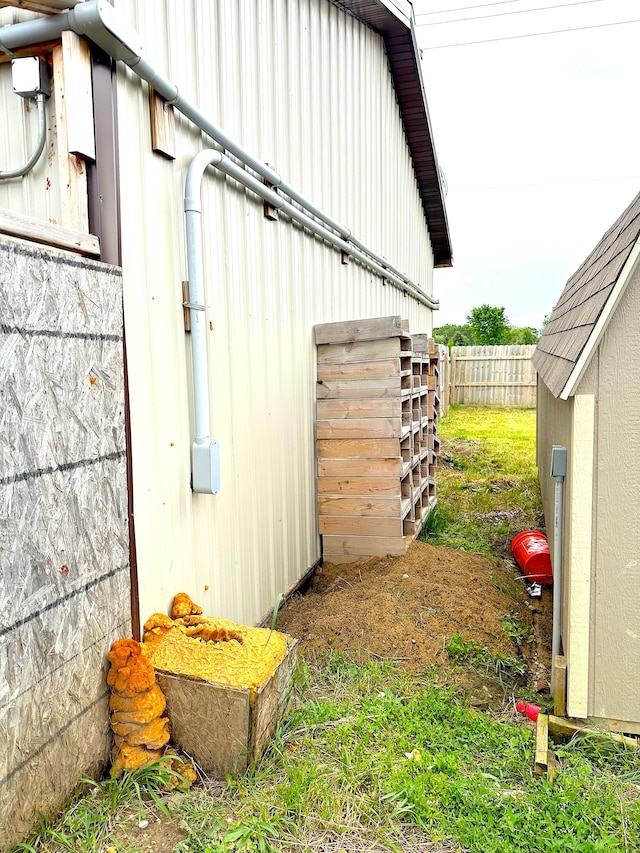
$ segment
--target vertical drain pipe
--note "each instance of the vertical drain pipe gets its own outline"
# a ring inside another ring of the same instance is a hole
[[[194,405],[195,435],[191,453],[192,467],[192,488],[195,493],[217,494],[220,487],[220,456],[218,443],[210,438],[209,385],[206,334],[205,297],[203,266],[201,189],[203,177],[208,165],[217,165],[222,159],[221,153],[209,148],[198,153],[191,162],[186,177],[184,202],[189,293],[189,301],[184,305],[190,309]]]
[[[556,658],[560,652],[560,644],[562,620],[562,599],[563,595],[562,572],[563,518],[564,490],[564,482],[567,470],[567,448],[553,444],[551,458],[551,475],[555,481],[554,528],[553,562],[553,614],[551,695],[554,696],[555,690]]]

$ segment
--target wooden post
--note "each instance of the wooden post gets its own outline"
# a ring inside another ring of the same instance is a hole
[[[566,689],[567,669],[565,656],[557,655],[555,658],[552,679],[553,677],[554,690],[553,694],[554,698],[554,715],[560,717],[566,716]]]
[[[63,34],[63,41],[53,49],[52,56],[53,62],[56,148],[60,183],[61,211],[61,226],[85,233],[89,232],[88,199],[86,166],[83,157],[95,157],[95,141],[93,137],[93,108],[89,99],[89,107],[84,109],[84,122],[81,114],[86,103],[87,83],[80,79],[90,74],[90,66],[85,65],[84,60],[88,55],[88,48],[70,31]],[[75,107],[73,99],[77,96],[81,104]],[[70,144],[79,152],[71,153]]]

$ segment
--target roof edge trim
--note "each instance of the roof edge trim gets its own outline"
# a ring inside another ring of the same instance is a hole
[[[637,266],[640,259],[640,236],[638,236],[632,250],[619,275],[615,285],[566,383],[560,394],[559,399],[565,400],[574,395],[594,353],[597,348],[609,322],[616,309]]]

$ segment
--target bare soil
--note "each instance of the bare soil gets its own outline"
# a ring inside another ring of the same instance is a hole
[[[526,592],[526,583],[512,557],[495,560],[415,540],[402,557],[376,557],[338,565],[326,563],[317,571],[306,592],[292,598],[279,614],[277,628],[299,639],[301,655],[312,659],[332,648],[347,653],[357,659],[393,659],[408,670],[417,671],[434,664],[447,669],[475,705],[498,708],[506,701],[504,685],[488,667],[484,674],[475,667],[461,667],[451,660],[445,649],[452,636],[458,634],[487,648],[494,655],[507,655],[521,658],[527,663],[527,673],[522,681],[541,691],[548,689],[552,623],[552,602],[550,590],[543,588],[542,599],[531,599]],[[530,628],[534,639],[530,642],[519,642],[502,626],[505,614],[518,625]]]

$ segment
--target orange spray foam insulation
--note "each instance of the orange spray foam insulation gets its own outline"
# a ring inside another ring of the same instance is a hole
[[[155,679],[155,670],[235,687],[245,687],[254,692],[277,668],[293,641],[290,637],[275,631],[238,625],[227,620],[203,616],[202,611],[185,593],[178,593],[174,599],[170,617],[156,612],[145,624],[144,642],[140,644],[131,639],[117,640],[108,656],[111,665],[107,680],[112,689],[110,700],[111,726],[115,740],[112,756],[112,775],[118,776],[124,771],[145,767],[162,758],[167,760],[175,770],[190,781],[196,780],[193,768],[185,763],[177,765],[178,757],[165,751],[170,735],[170,721],[166,713],[166,700]]]

